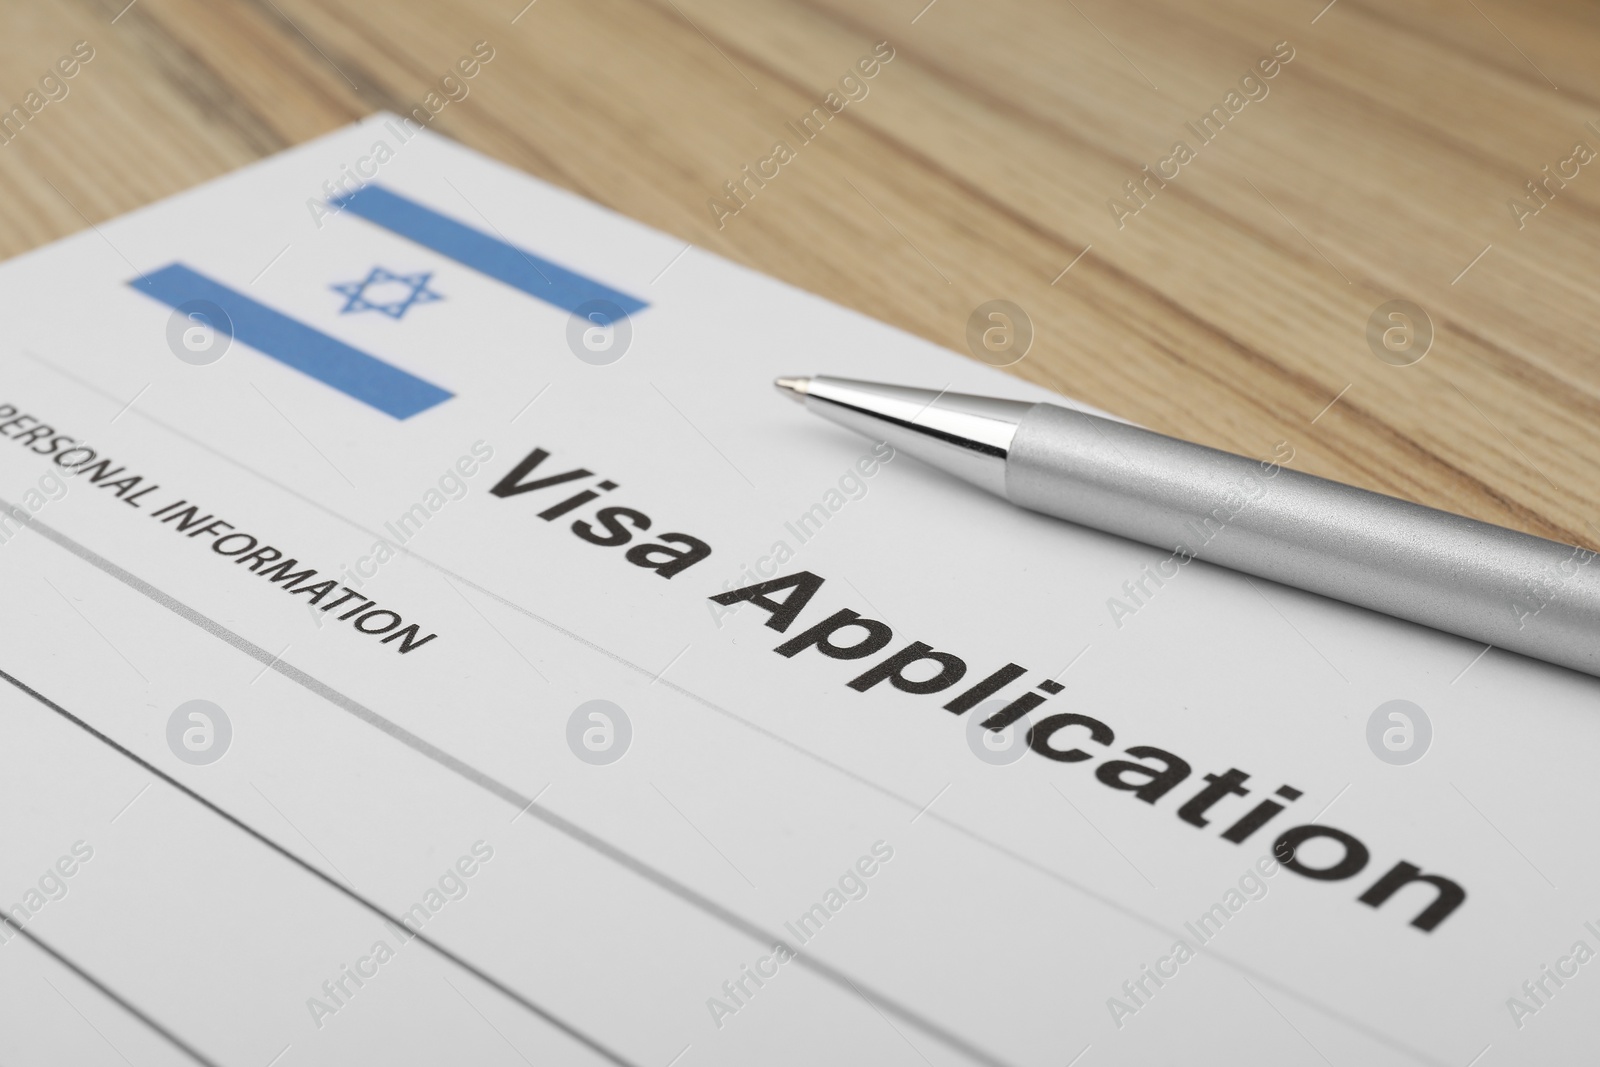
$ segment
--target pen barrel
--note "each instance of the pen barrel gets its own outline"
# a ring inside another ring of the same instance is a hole
[[[1199,559],[1588,673],[1600,676],[1600,565],[1596,553],[1283,468],[1274,457],[1254,460],[1053,405],[1039,403],[1024,416],[1011,443],[1006,464],[1006,497],[1019,506],[1142,542],[1163,550]]]

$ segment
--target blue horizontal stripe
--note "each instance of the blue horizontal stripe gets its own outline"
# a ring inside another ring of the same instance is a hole
[[[177,262],[128,283],[131,287],[173,308],[200,299],[219,305],[231,321],[229,331],[235,340],[398,419],[405,419],[451,398],[454,394],[258,302]]]
[[[451,218],[379,185],[372,185],[333,200],[333,204],[479,272],[571,313],[593,301],[606,301],[630,316],[649,304]]]

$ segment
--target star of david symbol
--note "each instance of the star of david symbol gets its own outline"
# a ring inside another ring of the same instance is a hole
[[[371,309],[398,320],[414,305],[443,300],[442,295],[427,288],[433,273],[425,272],[408,275],[396,274],[376,265],[362,281],[333,284],[330,288],[346,297],[346,304],[339,310],[342,315]]]

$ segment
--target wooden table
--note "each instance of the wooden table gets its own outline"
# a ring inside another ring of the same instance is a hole
[[[1600,161],[1584,166],[1578,141],[1600,152],[1600,7],[1580,2],[1307,0],[807,0],[447,0],[364,4],[349,0],[114,0],[28,0],[0,13],[0,107],[15,104],[81,39],[95,54],[0,152],[0,254],[12,255],[185,188],[382,108],[410,113],[479,40],[495,54],[431,128],[710,250],[963,352],[973,310],[997,298],[1021,307],[1035,336],[1014,372],[1152,427],[1254,456],[1292,447],[1294,466],[1543,535],[1593,546],[1600,541],[1600,295]],[[1420,320],[1374,315],[1395,299],[1424,308],[1433,337]],[[885,40],[873,76],[840,83]],[[820,133],[796,135],[804,115]]]

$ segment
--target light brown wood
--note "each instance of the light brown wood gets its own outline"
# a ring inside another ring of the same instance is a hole
[[[0,155],[0,254],[10,256],[190,186],[384,107],[408,112],[475,41],[489,41],[496,59],[431,125],[440,132],[708,249],[963,352],[968,315],[987,299],[1013,300],[1031,317],[1036,341],[1013,372],[1166,432],[1256,456],[1289,441],[1298,468],[1589,547],[1600,541],[1600,239],[1600,159],[1582,167],[1521,225],[1508,205],[1585,143],[1600,152],[1600,8],[1577,2],[1313,0],[1068,0],[600,0],[472,0],[368,4],[336,0],[64,0],[9,5],[0,16],[0,104],[9,109],[80,39],[96,56]],[[1365,335],[1373,311],[1394,298],[1422,305],[1436,334],[1425,359],[1401,368],[1376,359]],[[809,144],[789,130],[882,40],[895,55]],[[708,203],[783,140],[796,156],[722,224]],[[1182,140],[1196,155],[1120,225],[1109,205]],[[1235,115],[1224,98],[1281,41],[1292,57]],[[1229,122],[1209,145],[1186,126],[1220,104]],[[848,358],[814,370],[848,374]]]

